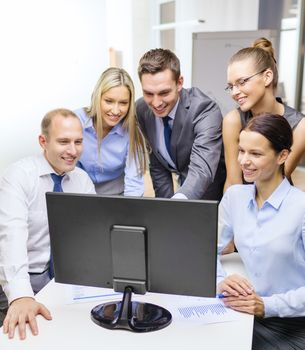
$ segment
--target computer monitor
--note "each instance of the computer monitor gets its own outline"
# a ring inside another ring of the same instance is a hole
[[[218,201],[164,199],[60,193],[46,193],[51,248],[56,282],[81,285],[113,288],[124,293],[122,302],[108,303],[98,306],[92,310],[91,315],[93,321],[106,328],[122,328],[139,332],[143,332],[163,328],[171,322],[171,314],[161,307],[145,303],[131,302],[131,292],[144,294],[146,291],[162,293],[206,297],[215,297],[216,291],[217,239],[218,213]]]

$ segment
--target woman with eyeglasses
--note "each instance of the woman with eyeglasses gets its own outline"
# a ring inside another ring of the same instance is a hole
[[[289,178],[296,167],[305,151],[305,119],[303,115],[292,108],[284,104],[280,99],[275,97],[278,81],[278,72],[273,48],[271,42],[265,38],[259,38],[253,43],[252,47],[242,49],[232,56],[229,62],[227,73],[228,84],[226,90],[231,96],[234,101],[238,104],[238,108],[231,111],[224,117],[223,124],[223,137],[227,175],[225,186],[225,190],[231,185],[245,182],[244,181],[241,170],[237,160],[238,154],[238,146],[239,134],[241,130],[251,118],[263,113],[271,113],[284,117],[289,123],[293,131],[293,143],[291,151],[285,164],[285,175]]]

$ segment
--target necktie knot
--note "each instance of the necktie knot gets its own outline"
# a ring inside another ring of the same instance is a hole
[[[63,177],[65,176],[63,175],[58,175],[54,173],[52,173],[50,174],[52,179],[54,183],[53,192],[63,192],[62,185],[61,185]]]
[[[162,118],[162,119],[164,126],[165,127],[169,127],[170,128],[169,122],[171,119],[171,117],[167,116],[165,117]]]

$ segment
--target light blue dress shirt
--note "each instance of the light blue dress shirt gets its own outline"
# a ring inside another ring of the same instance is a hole
[[[220,237],[219,252],[233,239],[243,262],[249,278],[255,289],[256,293],[262,297],[265,307],[265,317],[277,316],[282,317],[290,317],[305,316],[305,193],[290,185],[285,178],[259,210],[255,198],[255,185],[233,185],[226,191],[219,208],[221,233]],[[218,265],[217,282],[221,282],[225,275],[218,258]]]
[[[98,144],[96,132],[94,128],[92,118],[88,117],[84,109],[83,108],[75,111],[78,116],[79,117],[83,127],[83,152],[78,165],[87,172],[94,184],[99,184],[108,181],[116,179],[124,174],[124,196],[142,196],[144,192],[144,178],[138,170],[134,159],[129,160],[129,136],[127,131],[123,128],[121,123],[116,125],[101,142],[100,153],[98,153],[97,144]]]

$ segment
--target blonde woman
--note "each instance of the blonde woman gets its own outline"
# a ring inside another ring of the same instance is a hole
[[[74,111],[79,117],[83,127],[84,133],[84,150],[78,165],[88,173],[94,184],[97,194],[106,194],[117,195],[122,194],[128,196],[142,196],[144,192],[144,180],[143,176],[145,169],[146,158],[145,151],[145,143],[141,133],[138,127],[135,113],[134,94],[134,85],[128,73],[123,69],[113,67],[104,71],[98,81],[92,94],[90,106]]]

